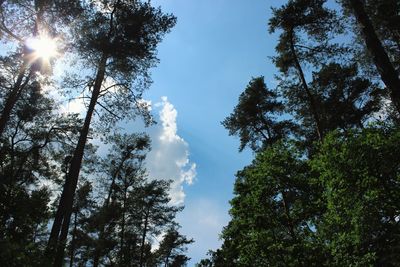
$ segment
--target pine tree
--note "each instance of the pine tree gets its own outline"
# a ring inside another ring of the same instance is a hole
[[[317,139],[322,140],[325,130],[321,124],[321,115],[316,102],[315,96],[309,87],[302,64],[309,62],[316,64],[320,64],[325,61],[328,56],[341,52],[343,49],[334,44],[330,44],[331,32],[340,31],[341,29],[335,12],[324,7],[326,0],[290,0],[287,4],[277,9],[273,9],[273,16],[269,22],[270,32],[272,33],[278,30],[282,30],[276,49],[279,55],[274,58],[275,64],[285,77],[290,76],[289,83],[280,85],[285,88],[284,94],[290,100],[290,95],[295,91],[301,92],[304,96],[303,98],[308,109],[313,118],[314,130]],[[301,33],[306,33],[310,44],[301,42]]]
[[[97,10],[92,4],[86,12],[95,12],[87,15],[85,20],[81,22],[79,31],[85,34],[78,40],[77,47],[81,55],[85,57],[89,65],[96,69],[95,77],[90,85],[91,91],[90,101],[79,139],[72,157],[67,177],[49,240],[48,251],[50,256],[56,248],[55,266],[61,266],[72,210],[73,200],[78,180],[88,134],[93,115],[100,96],[115,86],[103,88],[103,83],[106,77],[114,79],[115,84],[120,84],[120,97],[126,97],[122,103],[122,110],[127,111],[126,107],[130,108],[129,104],[138,100],[135,90],[141,90],[145,88],[132,88],[132,83],[136,77],[146,77],[148,68],[156,62],[155,53],[156,45],[160,42],[163,36],[175,24],[175,18],[170,15],[165,15],[158,9],[152,7],[146,3],[131,1],[106,1],[101,4],[106,11]]]
[[[263,76],[251,80],[249,84],[239,98],[239,102],[232,114],[221,123],[228,130],[230,135],[239,135],[241,143],[239,149],[241,151],[247,146],[256,151],[272,144],[278,140],[288,135],[295,126],[288,120],[278,120],[277,116],[282,115],[284,108],[283,104],[277,98],[277,94],[266,87]]]

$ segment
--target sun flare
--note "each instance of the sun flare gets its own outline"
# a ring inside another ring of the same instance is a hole
[[[28,48],[32,50],[33,52],[33,60],[40,59],[47,61],[51,60],[51,59],[56,57],[58,54],[57,40],[46,35],[41,35],[41,36],[29,39],[28,38],[27,44]]]

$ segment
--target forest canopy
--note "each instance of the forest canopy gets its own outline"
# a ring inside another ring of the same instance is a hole
[[[399,141],[399,107],[400,3],[393,0],[287,0],[283,5],[273,8],[268,24],[269,32],[279,34],[275,55],[272,60],[278,72],[276,88],[268,88],[264,77],[254,77],[242,93],[234,110],[221,124],[233,135],[240,139],[239,151],[249,148],[253,151],[254,159],[250,165],[237,172],[230,212],[231,219],[221,233],[222,246],[217,250],[209,251],[209,257],[200,261],[197,266],[224,267],[243,266],[399,266],[400,218],[399,189],[400,182]]]

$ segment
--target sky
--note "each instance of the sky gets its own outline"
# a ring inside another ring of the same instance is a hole
[[[253,156],[250,151],[238,152],[239,140],[228,135],[228,131],[222,127],[221,121],[230,114],[237,103],[239,96],[252,77],[263,75],[268,85],[273,86],[275,70],[270,58],[275,52],[276,36],[268,33],[267,23],[271,13],[271,5],[280,5],[282,1],[274,0],[153,0],[152,4],[161,7],[164,12],[173,13],[178,19],[177,24],[159,46],[158,53],[160,63],[152,72],[153,84],[143,97],[149,102],[158,124],[146,130],[152,138],[152,150],[148,156],[147,165],[150,177],[174,179],[171,197],[175,203],[184,205],[186,209],[178,215],[178,222],[182,225],[181,232],[190,238],[194,238],[195,243],[189,246],[188,255],[191,259],[188,266],[192,266],[206,256],[208,249],[217,249],[220,245],[219,234],[229,220],[229,201],[232,197],[235,173],[251,162]],[[127,127],[133,131],[141,128],[134,123]]]

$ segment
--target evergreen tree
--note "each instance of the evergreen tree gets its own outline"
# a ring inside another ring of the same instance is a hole
[[[389,57],[387,52],[378,36],[370,17],[366,10],[364,3],[360,0],[350,0],[348,1],[342,1],[345,7],[349,8],[354,15],[358,24],[367,49],[380,75],[383,82],[389,90],[392,102],[398,112],[400,112],[400,81],[399,74],[396,70]],[[393,8],[398,9],[397,5],[392,3]]]
[[[324,134],[324,130],[321,124],[321,115],[318,109],[315,96],[309,87],[302,64],[309,62],[316,64],[320,64],[325,61],[327,57],[343,51],[342,48],[328,42],[332,32],[339,32],[341,28],[335,12],[324,7],[326,0],[291,0],[280,8],[273,10],[273,16],[269,22],[269,28],[271,33],[278,30],[282,30],[276,49],[279,55],[274,58],[275,64],[285,77],[290,77],[287,84],[283,84],[285,96],[289,99],[289,105],[292,92],[304,95],[305,104],[313,118],[314,130],[317,139],[322,140]],[[308,43],[301,42],[302,33],[307,34],[308,39]],[[290,111],[297,111],[295,108]]]
[[[186,245],[190,244],[194,242],[192,239],[188,239],[180,234],[175,228],[168,229],[161,242],[158,249],[155,253],[157,256],[160,267],[162,265],[165,267],[174,266],[178,267],[185,266],[185,263],[189,260],[186,256],[180,253],[187,251]]]
[[[282,120],[278,121],[277,116],[282,115],[284,108],[283,104],[277,99],[277,94],[266,87],[263,76],[251,80],[249,84],[239,98],[239,102],[232,114],[223,121],[222,125],[229,130],[229,135],[239,135],[241,143],[239,149],[241,151],[247,146],[256,151],[274,143],[278,140],[287,136],[294,126],[289,120]]]
[[[93,2],[85,12],[89,13],[81,23],[79,30],[85,34],[78,40],[77,48],[81,55],[85,58],[88,65],[96,69],[95,79],[89,85],[91,92],[90,102],[75,150],[72,157],[67,177],[49,240],[48,255],[52,255],[56,248],[55,266],[61,266],[64,253],[64,249],[71,217],[73,200],[82,163],[83,156],[91,122],[99,97],[115,86],[104,87],[103,82],[107,76],[120,85],[118,97],[126,98],[115,108],[120,108],[124,111],[128,111],[132,102],[136,105],[138,95],[134,92],[138,89],[138,93],[145,88],[132,88],[132,82],[138,77],[147,77],[147,70],[156,62],[155,53],[156,45],[160,42],[163,36],[175,24],[175,18],[170,15],[165,15],[158,9],[151,7],[150,4],[137,1],[121,1],[107,1],[100,3],[100,10]]]

